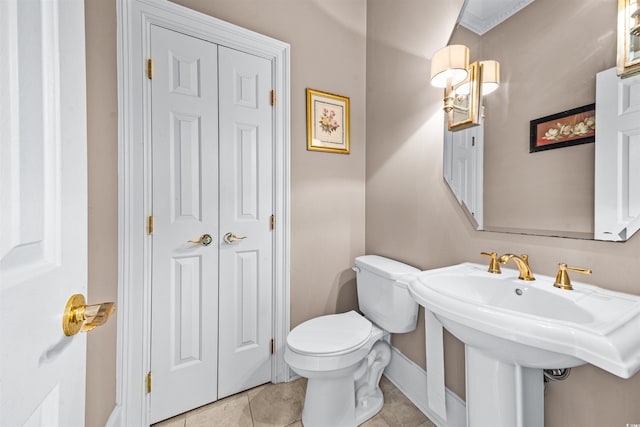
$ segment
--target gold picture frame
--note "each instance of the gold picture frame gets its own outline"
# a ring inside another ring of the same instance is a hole
[[[617,52],[617,72],[619,76],[626,77],[640,73],[640,0],[618,0],[618,29]]]
[[[307,109],[307,149],[311,151],[320,151],[344,154],[350,154],[350,149],[349,126],[350,102],[349,98],[308,88],[306,89]]]

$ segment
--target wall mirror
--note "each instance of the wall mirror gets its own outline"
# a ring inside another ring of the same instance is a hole
[[[484,99],[483,144],[483,230],[590,239],[594,238],[594,144],[590,143],[529,153],[529,125],[532,120],[593,103],[596,96],[596,73],[616,66],[617,16],[618,0],[587,2],[580,0],[527,0],[501,1],[493,15],[485,19],[475,13],[487,8],[486,4],[474,7],[475,0],[467,0],[449,43],[469,46],[472,62],[481,58],[493,58],[501,63],[501,83],[499,91]]]

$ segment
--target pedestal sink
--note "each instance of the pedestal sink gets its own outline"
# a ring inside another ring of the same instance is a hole
[[[420,305],[431,311],[442,325],[465,344],[466,362],[467,422],[469,427],[544,427],[543,369],[568,368],[590,363],[623,378],[631,378],[640,368],[640,297],[608,290],[574,281],[572,291],[553,288],[554,278],[538,275],[535,281],[518,280],[518,271],[504,268],[502,274],[489,274],[485,265],[464,263],[459,265],[426,271],[418,275],[409,285],[410,292]]]

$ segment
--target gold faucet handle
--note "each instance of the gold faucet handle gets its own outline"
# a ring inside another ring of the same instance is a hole
[[[486,252],[481,252],[481,255],[491,257],[491,260],[489,265],[488,272],[495,274],[501,274],[501,271],[500,266],[497,259],[497,253],[493,252],[490,253]]]
[[[592,270],[588,269],[566,266],[568,265],[564,263],[560,263],[559,268],[554,285],[554,287],[566,290],[571,290],[573,289],[567,270],[577,272],[583,274],[592,274]]]

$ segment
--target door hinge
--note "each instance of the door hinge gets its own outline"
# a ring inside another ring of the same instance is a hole
[[[275,343],[274,339],[271,339],[270,348],[270,350],[272,355],[275,354]]]
[[[152,79],[153,77],[153,62],[152,58],[148,58],[147,61],[147,77],[148,79]]]
[[[275,90],[271,90],[271,106],[275,106],[276,100],[276,94]]]
[[[151,385],[152,377],[151,372],[148,372],[146,380],[146,390],[149,395],[151,392]]]
[[[274,230],[276,224],[275,215],[271,215],[270,220],[270,226],[271,230]]]
[[[154,228],[154,219],[152,215],[148,217],[148,234],[151,235],[153,234]]]

